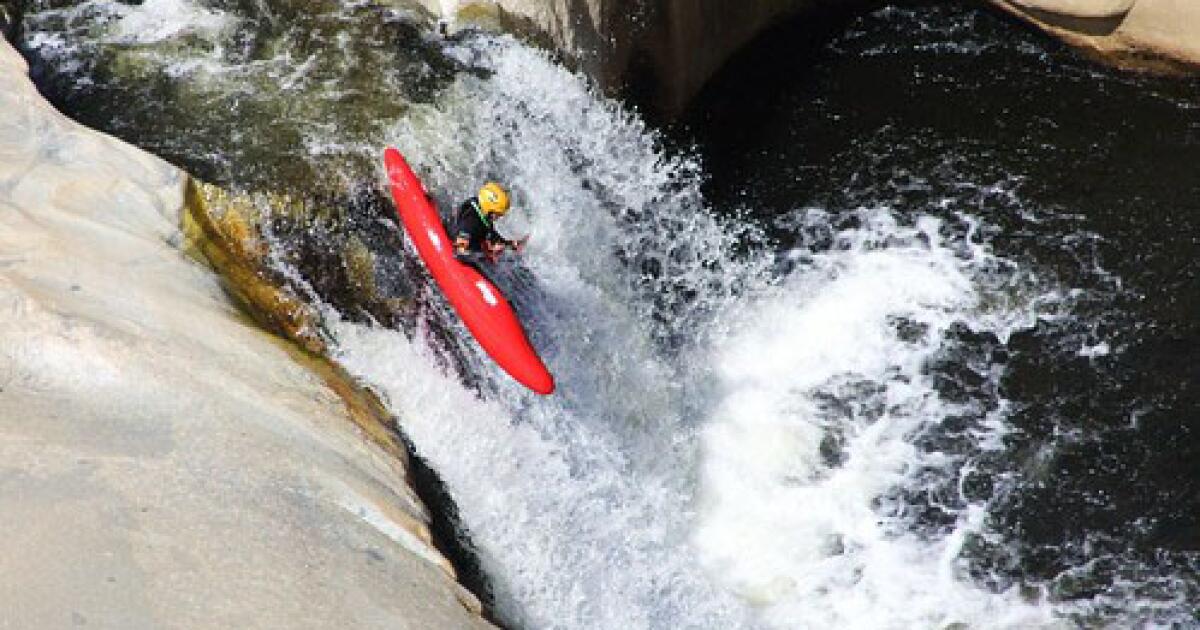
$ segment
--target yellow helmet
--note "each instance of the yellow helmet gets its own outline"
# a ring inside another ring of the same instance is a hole
[[[479,190],[478,199],[481,209],[486,213],[502,216],[509,210],[510,204],[508,194],[501,185],[495,182],[488,182]]]

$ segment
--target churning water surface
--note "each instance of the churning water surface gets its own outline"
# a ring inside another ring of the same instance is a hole
[[[534,235],[524,258],[496,272],[559,380],[559,394],[539,399],[511,383],[474,348],[429,284],[413,279],[414,325],[389,329],[323,303],[341,362],[384,395],[416,449],[442,477],[487,576],[497,617],[515,628],[609,628],[1047,627],[1189,621],[1196,578],[1187,532],[1197,499],[1184,468],[1178,481],[1154,476],[1196,449],[1185,436],[1192,415],[1181,354],[1162,356],[1162,338],[1197,340],[1183,305],[1152,307],[1146,301],[1188,294],[1189,195],[1162,187],[1162,177],[1187,174],[1180,162],[1150,158],[1155,147],[1195,153],[1194,108],[1177,84],[1123,78],[1094,69],[993,17],[962,9],[886,9],[853,22],[833,40],[798,52],[776,41],[741,76],[786,72],[789,80],[712,87],[693,117],[699,153],[666,149],[659,133],[543,54],[507,38],[471,36],[441,43],[390,13],[387,33],[408,47],[355,47],[322,22],[298,55],[288,28],[241,5],[152,0],[137,5],[91,2],[33,12],[26,41],[57,101],[89,108],[78,115],[235,186],[257,187],[273,181],[268,159],[239,182],[237,162],[287,147],[288,159],[321,163],[336,155],[348,186],[382,178],[374,162],[383,144],[399,146],[443,202],[464,197],[485,176],[509,182],[519,204],[504,230]],[[182,120],[206,98],[220,107],[193,155],[165,126],[99,105],[103,84],[136,61],[137,76],[161,82],[148,116],[161,122],[171,93],[193,99],[166,108]],[[338,80],[337,65],[359,54],[383,60],[397,54],[390,85],[426,82],[395,109]],[[147,52],[98,69],[86,60],[111,47],[137,51]],[[375,250],[377,266],[412,269],[405,250]],[[466,375],[445,367],[447,343],[463,357]],[[245,32],[275,28],[271,47]],[[329,24],[360,8],[331,7]],[[1131,238],[1150,221],[1153,243]],[[303,100],[305,108],[282,107],[271,98]],[[254,89],[265,77],[280,94]],[[248,128],[228,131],[244,111]]]

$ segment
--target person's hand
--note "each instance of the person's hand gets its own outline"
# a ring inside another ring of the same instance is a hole
[[[509,245],[517,254],[522,253],[524,249],[529,237],[527,236],[522,238],[514,241],[510,241]]]

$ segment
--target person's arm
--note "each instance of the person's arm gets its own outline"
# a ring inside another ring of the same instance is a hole
[[[466,220],[468,211],[474,216],[474,210],[469,206],[469,202],[465,202],[460,207],[455,219],[455,227],[454,246],[455,250],[458,255],[464,255],[469,253],[470,243],[470,234],[468,224]]]
[[[491,258],[495,259],[507,249],[511,249],[515,251],[519,251],[521,246],[519,242],[506,239],[492,226],[489,226],[489,231],[484,241],[488,253]]]

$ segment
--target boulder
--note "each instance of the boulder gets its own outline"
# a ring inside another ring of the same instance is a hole
[[[232,302],[211,269],[185,254],[186,238],[180,228],[190,179],[178,169],[129,145],[79,126],[50,108],[27,79],[25,63],[7,43],[0,42],[0,258],[0,490],[1,628],[487,628],[476,599],[455,583],[453,569],[431,543],[426,509],[410,488],[404,452],[372,398],[331,367],[254,325]]]
[[[1076,47],[1098,60],[1126,69],[1192,73],[1200,68],[1200,3],[1192,0],[992,0],[995,5]]]
[[[1121,17],[1128,13],[1137,0],[1011,0],[1014,5],[1027,10],[1052,12],[1059,15],[1085,19]]]

